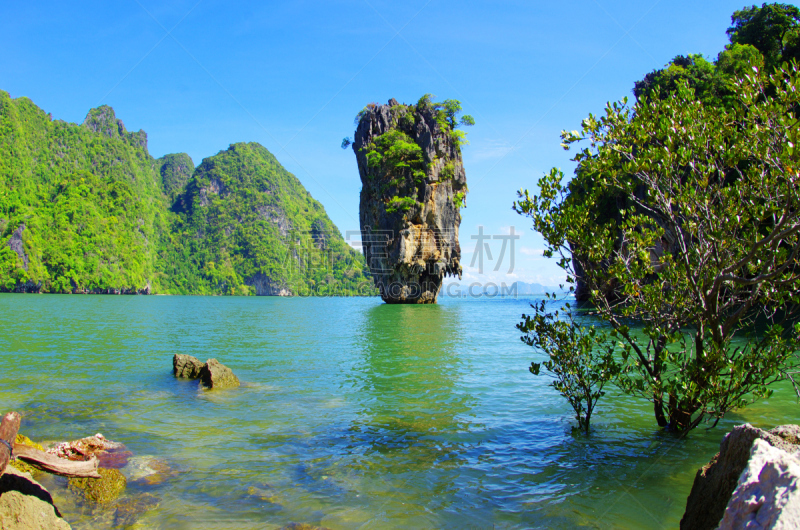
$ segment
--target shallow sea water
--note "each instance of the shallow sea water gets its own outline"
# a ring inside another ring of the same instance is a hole
[[[388,306],[376,298],[117,297],[64,295],[1,295],[0,300],[0,357],[5,368],[0,389],[0,411],[17,410],[24,414],[22,432],[37,441],[76,439],[99,432],[126,445],[142,463],[156,459],[163,473],[131,482],[119,503],[99,510],[76,504],[61,478],[44,478],[65,518],[76,528],[279,528],[294,521],[333,528],[677,528],[696,471],[717,452],[721,438],[732,426],[746,421],[765,428],[798,421],[798,402],[788,387],[779,387],[770,399],[728,416],[714,429],[699,428],[683,441],[658,430],[649,404],[612,392],[599,403],[590,437],[572,433],[571,408],[541,377],[534,377],[526,370],[536,353],[521,342],[514,326],[532,298],[442,298],[436,306]],[[239,389],[206,391],[193,381],[174,380],[170,364],[174,353],[192,354],[202,361],[213,357],[232,368],[244,384]]]

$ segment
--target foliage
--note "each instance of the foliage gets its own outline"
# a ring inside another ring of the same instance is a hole
[[[657,423],[685,433],[698,425],[704,417],[720,418],[727,412],[770,394],[769,383],[789,376],[797,364],[799,324],[790,324],[800,298],[800,270],[797,260],[800,247],[800,195],[797,191],[800,154],[795,148],[798,131],[798,70],[784,67],[766,80],[756,72],[733,85],[733,102],[727,107],[704,105],[686,80],[680,80],[671,96],[642,99],[631,109],[626,103],[608,105],[604,115],[585,118],[581,131],[563,132],[565,147],[584,141],[589,143],[574,156],[580,169],[568,187],[556,168],[540,180],[538,197],[522,191],[514,209],[531,218],[548,243],[548,254],[561,254],[561,264],[573,282],[578,275],[586,284],[600,316],[610,325],[622,349],[617,384],[625,391],[653,401]],[[596,206],[610,194],[621,199],[615,216],[599,212]]]
[[[188,154],[184,153],[168,154],[156,160],[157,167],[161,176],[162,186],[164,193],[167,197],[170,204],[174,202],[177,197],[183,190],[194,172],[195,166]]]
[[[617,373],[619,366],[614,357],[614,346],[608,339],[608,334],[594,326],[585,327],[576,322],[574,313],[570,304],[564,304],[566,320],[562,320],[560,310],[548,311],[548,301],[555,298],[555,293],[533,306],[535,315],[522,315],[522,321],[516,327],[525,334],[520,339],[527,344],[540,349],[549,357],[542,363],[533,362],[528,370],[535,375],[539,375],[542,366],[549,371],[553,378],[551,385],[568,400],[575,413],[579,429],[588,433],[592,414],[599,398],[605,394],[603,388]]]
[[[457,208],[462,208],[466,206],[466,191],[462,191],[455,192],[453,199],[454,203]]]
[[[396,174],[408,168],[415,177],[424,177],[424,173],[427,167],[424,161],[421,147],[411,139],[408,134],[398,129],[391,129],[376,138],[373,144],[369,145],[366,155],[369,167],[380,168],[387,173]]]
[[[800,8],[785,4],[765,4],[760,7],[752,6],[735,12],[731,17],[732,25],[727,31],[731,41],[712,64],[700,55],[677,56],[662,69],[655,70],[634,84],[634,93],[637,99],[648,98],[660,93],[660,97],[669,97],[681,81],[686,81],[694,90],[699,100],[706,104],[727,106],[734,103],[733,85],[746,74],[752,75],[752,67],[758,68],[762,75],[768,74],[782,63],[800,59]]]
[[[410,197],[402,197],[394,196],[387,202],[386,209],[387,213],[393,213],[399,211],[407,211],[414,207],[419,206],[419,203],[414,199]]]
[[[800,9],[793,5],[776,3],[772,4],[763,3],[761,8],[754,6],[735,11],[731,18],[732,26],[726,30],[732,45],[751,45],[761,53],[764,59],[765,66],[770,70],[785,62],[792,60],[800,60]]]

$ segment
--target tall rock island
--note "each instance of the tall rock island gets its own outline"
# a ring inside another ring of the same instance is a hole
[[[458,236],[461,219],[460,211],[468,191],[460,148],[466,135],[457,125],[473,125],[474,119],[464,115],[458,123],[456,118],[462,107],[454,99],[435,104],[427,94],[414,105],[399,104],[394,98],[385,105],[371,103],[356,116],[357,128],[352,145],[356,155],[362,186],[360,198],[360,218],[363,251],[376,287],[386,303],[435,303],[444,277],[450,275],[462,277],[461,254]],[[350,143],[346,138],[343,147]]]

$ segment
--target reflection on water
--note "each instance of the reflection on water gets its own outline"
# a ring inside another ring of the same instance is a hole
[[[765,427],[797,421],[797,403],[789,388],[779,388],[770,400],[728,417],[714,430],[699,429],[682,441],[658,431],[648,403],[611,392],[600,403],[590,437],[572,434],[572,410],[543,377],[533,377],[526,371],[536,352],[520,342],[514,325],[529,308],[525,299],[442,299],[438,306],[388,306],[375,299],[296,299],[204,297],[132,297],[4,295],[0,297],[0,360],[8,367],[0,387],[0,410],[21,410],[25,416],[22,432],[39,441],[73,439],[100,432],[127,445],[140,461],[157,460],[170,470],[155,483],[131,482],[120,504],[94,511],[71,500],[62,479],[46,479],[73,528],[110,528],[135,522],[137,528],[277,528],[292,522],[344,528],[676,528],[695,472],[717,451],[720,439],[734,424],[746,421]],[[210,392],[170,376],[173,353],[187,353],[204,360],[214,356],[234,370],[244,384],[239,389]],[[140,511],[134,522],[127,508],[131,506]]]
[[[460,384],[464,368],[458,354],[458,345],[461,339],[461,326],[458,308],[433,305],[408,306],[398,305],[381,305],[367,309],[359,330],[363,361],[354,365],[353,380],[361,410],[349,429],[353,443],[365,448],[348,467],[376,485],[372,494],[385,498],[385,503],[374,516],[391,520],[401,517],[407,522],[429,527],[438,525],[437,516],[453,502],[458,468],[465,463],[465,447],[459,436],[470,429],[464,418],[473,400]],[[427,492],[428,502],[422,506],[417,502],[420,489]]]

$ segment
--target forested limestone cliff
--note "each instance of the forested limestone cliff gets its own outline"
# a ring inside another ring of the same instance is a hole
[[[361,255],[347,245],[319,202],[313,199],[294,176],[287,172],[265,148],[257,144],[237,144],[203,161],[197,169],[187,154],[170,154],[156,160],[148,153],[146,132],[129,132],[108,105],[90,111],[82,125],[55,120],[27,98],[14,98],[0,90],[0,290],[23,292],[232,294],[373,294]]]

